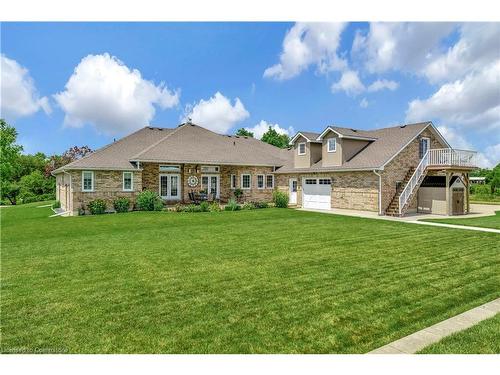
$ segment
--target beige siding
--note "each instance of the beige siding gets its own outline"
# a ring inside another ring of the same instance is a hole
[[[339,166],[343,163],[342,156],[342,143],[340,138],[334,133],[330,131],[323,139],[322,146],[322,167],[335,166]],[[336,138],[336,152],[328,152],[328,148],[327,143],[329,138]]]

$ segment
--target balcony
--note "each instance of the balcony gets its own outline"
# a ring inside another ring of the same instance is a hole
[[[473,151],[446,148],[444,149],[430,149],[423,159],[427,158],[426,163],[426,167],[430,169],[453,169],[468,170],[477,168],[477,152]]]

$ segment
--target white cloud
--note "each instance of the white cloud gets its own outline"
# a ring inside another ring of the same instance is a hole
[[[500,143],[497,144],[489,146],[485,149],[485,151],[484,155],[486,155],[487,163],[482,165],[484,165],[488,167],[493,167],[500,163]],[[480,161],[481,164],[481,158],[479,161]]]
[[[348,95],[355,96],[362,92],[366,90],[365,86],[363,84],[360,80],[357,71],[347,70],[342,73],[340,80],[332,85],[331,88],[332,92],[345,91]]]
[[[472,71],[479,71],[494,61],[499,59],[500,49],[499,45],[500,41],[500,23],[466,23],[460,27],[460,40],[444,53],[438,56],[424,67],[423,74],[432,82],[438,82],[457,79]]]
[[[1,85],[0,106],[1,118],[10,119],[32,115],[41,109],[47,114],[51,113],[51,109],[47,97],[39,97],[34,82],[27,69],[14,60],[9,58],[2,54],[0,57]]]
[[[369,72],[378,73],[390,70],[418,71],[437,53],[440,41],[452,32],[456,25],[451,23],[434,23],[430,22],[422,23],[379,23],[375,22],[370,24],[370,29],[366,35],[360,32],[356,33],[352,48],[352,53],[355,58],[360,58]]]
[[[369,104],[368,100],[365,98],[364,98],[360,101],[359,106],[362,108],[367,108]]]
[[[296,133],[293,127],[283,128],[280,125],[276,124],[269,123],[265,120],[261,120],[260,122],[253,127],[249,127],[245,128],[246,130],[251,131],[254,135],[255,138],[260,139],[264,133],[268,131],[269,127],[270,127],[280,134],[285,134],[289,136],[291,136]]]
[[[108,134],[122,134],[139,128],[148,125],[155,115],[157,105],[162,109],[174,107],[179,103],[179,92],[169,90],[163,82],[157,85],[150,81],[143,79],[139,70],[129,68],[122,62],[115,57],[107,53],[100,55],[89,55],[83,58],[74,71],[65,86],[65,91],[53,95],[65,114],[64,125],[72,127],[81,127],[87,124],[91,124],[100,132]]]
[[[397,89],[399,87],[399,83],[391,80],[381,79],[382,80],[379,79],[370,84],[367,89],[368,92],[375,92],[386,89],[393,91]]]
[[[233,105],[230,100],[219,92],[216,92],[214,96],[207,100],[201,99],[198,103],[193,106],[190,105],[186,107],[184,119],[191,118],[192,122],[213,131],[224,134],[236,124],[241,121],[249,117],[249,113],[245,108],[239,98],[236,98]]]
[[[311,65],[316,65],[318,72],[323,73],[330,71],[346,69],[347,65],[346,61],[337,55],[341,35],[346,25],[345,23],[311,23],[297,22],[287,33],[283,42],[283,50],[280,56],[280,62],[266,69],[264,73],[264,77],[269,77],[281,80],[289,79],[298,75]]]
[[[500,60],[486,67],[480,72],[470,73],[462,79],[442,85],[432,96],[424,100],[416,99],[410,102],[406,116],[408,121],[416,121],[432,119],[439,119],[447,123],[457,125],[472,126],[478,128],[494,130],[500,130]]]

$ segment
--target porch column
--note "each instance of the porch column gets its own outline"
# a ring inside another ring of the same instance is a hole
[[[466,189],[466,211],[468,215],[470,212],[470,184],[469,173],[465,173]]]
[[[448,217],[450,214],[450,191],[449,186],[450,178],[450,174],[447,170],[445,173],[446,173],[445,191],[446,195],[446,211]]]

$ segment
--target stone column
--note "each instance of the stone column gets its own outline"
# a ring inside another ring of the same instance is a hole
[[[450,178],[450,174],[447,170],[445,173],[446,173],[445,191],[446,195],[446,208],[447,216],[450,216],[450,190],[449,186]]]
[[[466,189],[466,211],[468,215],[470,212],[470,184],[469,173],[465,173]]]

